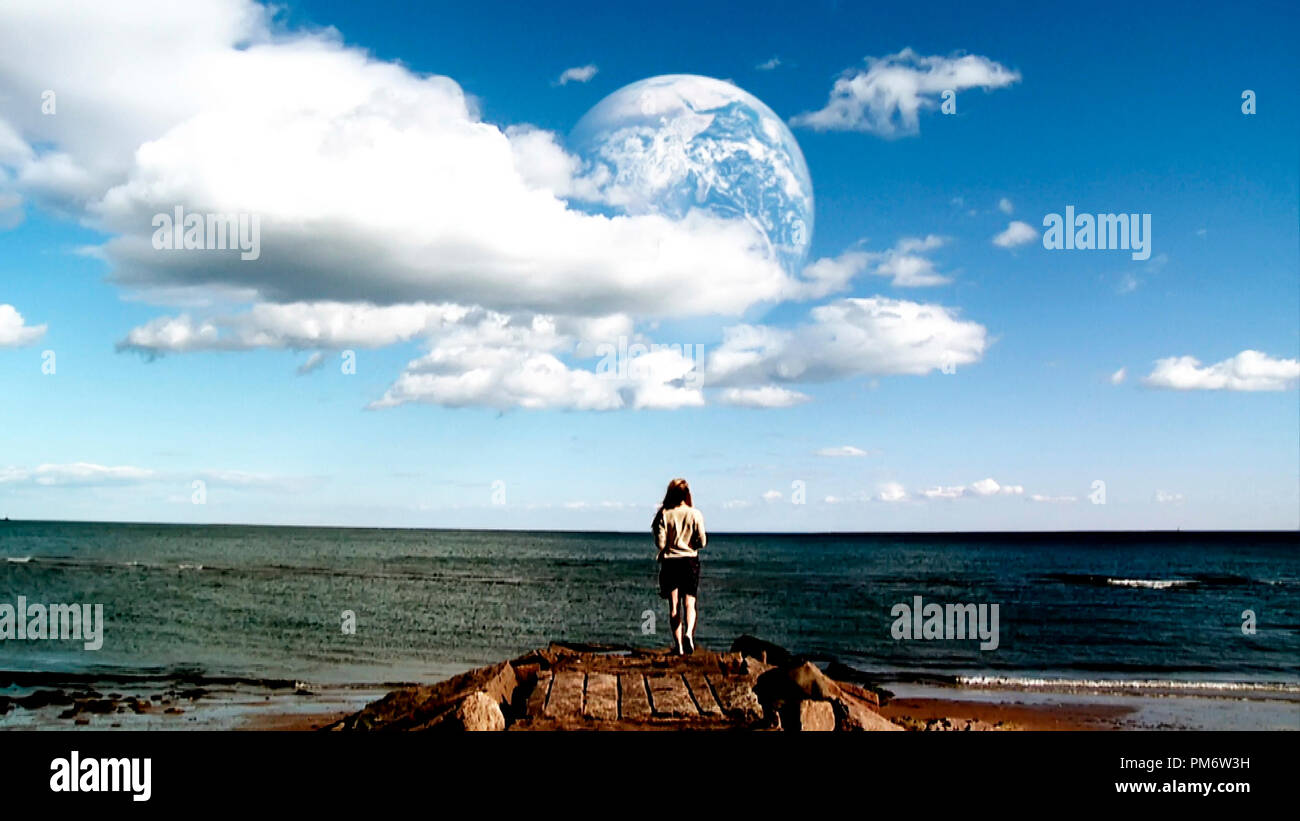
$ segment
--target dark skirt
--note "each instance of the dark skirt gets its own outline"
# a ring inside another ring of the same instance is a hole
[[[677,589],[680,595],[697,596],[700,573],[700,561],[698,557],[681,557],[660,560],[659,579],[659,593],[662,598],[668,599],[672,590]]]

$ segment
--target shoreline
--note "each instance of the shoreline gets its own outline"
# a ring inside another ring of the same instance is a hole
[[[955,686],[892,684],[893,697],[881,701],[880,715],[910,730],[1049,730],[1123,731],[1142,730],[1300,730],[1300,703],[1285,700],[1175,695],[1134,695],[1087,693],[1047,693],[1025,689],[991,689]],[[31,730],[155,730],[316,731],[335,723],[384,697],[390,690],[380,687],[321,687],[306,693],[214,689],[192,699],[176,693],[123,692],[118,699],[100,698],[78,686],[42,687],[22,695],[1,695],[8,703],[0,716],[0,732]],[[33,695],[43,705],[29,708],[18,704]],[[79,702],[85,706],[73,716],[68,714],[70,707]],[[150,702],[151,708],[137,709],[140,702]]]
[[[878,715],[908,730],[1281,730],[1300,731],[1300,687],[1290,685],[1158,688],[1141,679],[1108,691],[1076,686],[1078,679],[955,677],[950,680],[903,671],[864,672],[831,660],[800,657],[754,637],[741,637],[731,649],[763,668],[817,662],[817,671],[844,686],[876,693]],[[308,684],[300,681],[159,675],[11,672],[0,691],[0,730],[157,730],[313,731],[334,725],[395,693],[437,687],[474,672],[467,664],[437,664],[445,672],[434,682]],[[659,667],[674,663],[662,650],[554,644],[521,658],[539,659],[552,651],[602,653],[602,658],[657,655]],[[721,655],[704,649],[700,657]],[[1125,682],[1106,678],[1106,684]]]

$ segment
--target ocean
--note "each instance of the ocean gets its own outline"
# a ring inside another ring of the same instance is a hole
[[[511,657],[554,640],[650,646],[668,645],[668,618],[655,586],[656,566],[649,534],[23,522],[0,522],[0,602],[103,604],[102,648],[86,651],[82,642],[8,638],[0,643],[0,684],[16,692],[56,679],[128,680],[140,677],[196,683],[231,681],[282,687],[291,682],[381,689],[386,683],[430,680]],[[1174,692],[1209,689],[1262,698],[1300,695],[1300,540],[1296,533],[1078,534],[718,534],[703,553],[697,643],[724,650],[746,633],[886,680],[943,682],[979,686]],[[896,605],[913,605],[919,595],[924,603],[998,605],[997,649],[981,649],[979,639],[896,639]]]

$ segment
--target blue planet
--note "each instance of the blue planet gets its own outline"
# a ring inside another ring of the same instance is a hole
[[[628,214],[657,214],[678,220],[694,208],[752,224],[766,241],[768,254],[792,272],[803,262],[811,241],[814,219],[812,183],[803,154],[787,125],[761,100],[730,83],[697,75],[663,75],[632,83],[607,96],[583,116],[570,135],[570,146],[586,164],[606,203]]]

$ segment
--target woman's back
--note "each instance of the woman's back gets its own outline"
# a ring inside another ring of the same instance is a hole
[[[675,507],[666,509],[661,508],[655,518],[653,525],[656,545],[660,559],[683,558],[698,556],[698,550],[704,548],[707,542],[702,514],[689,504],[682,504]]]

